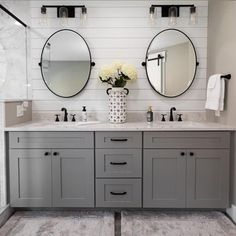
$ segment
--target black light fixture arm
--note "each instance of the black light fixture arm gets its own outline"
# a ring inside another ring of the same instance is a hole
[[[15,15],[6,8],[1,4],[0,5],[0,9],[1,9],[13,18],[22,25],[26,28],[28,28],[30,27],[26,24]]]
[[[195,8],[195,5],[193,4],[189,4],[177,5],[173,4],[171,5],[151,5],[150,10],[150,14],[153,14],[155,12],[155,8],[161,8],[162,12],[162,14],[161,12],[162,17],[169,17],[169,9],[172,7],[176,7],[177,9],[177,17],[179,17],[180,8]]]
[[[68,12],[68,16],[66,17],[74,18],[75,16],[75,8],[81,8],[82,12],[83,15],[87,14],[87,9],[85,5],[42,5],[41,9],[41,13],[44,14],[48,13],[47,12],[47,8],[56,8],[57,10],[57,17],[61,18],[60,13],[60,9],[62,8],[66,8]]]
[[[42,5],[42,7],[49,8],[53,8],[64,7],[68,7],[81,8],[85,7],[85,5]]]

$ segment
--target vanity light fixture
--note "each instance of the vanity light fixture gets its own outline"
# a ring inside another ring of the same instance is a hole
[[[189,8],[190,10],[190,23],[192,24],[196,24],[197,20],[197,15],[196,6],[192,4],[190,5],[151,5],[149,9],[150,18],[153,19],[153,18],[155,14],[155,8],[161,8],[161,17],[169,17],[169,23],[170,25],[174,25],[177,23],[177,19],[180,15],[180,8]]]
[[[56,8],[57,10],[57,17],[60,18],[75,18],[75,8],[81,8],[81,16],[82,14],[83,18],[86,18],[87,13],[87,9],[85,5],[43,5],[41,8],[41,14],[46,15],[47,13],[47,8]]]
[[[192,6],[191,8],[190,6],[190,15],[189,22],[190,24],[195,25],[197,22],[197,15],[196,6]]]

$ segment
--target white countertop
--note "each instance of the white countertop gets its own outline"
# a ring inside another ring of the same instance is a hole
[[[4,131],[236,131],[236,126],[232,126],[224,125],[218,123],[202,122],[193,122],[189,121],[179,122],[154,122],[150,124],[146,122],[129,122],[122,124],[113,124],[106,122],[93,121],[83,122],[51,122],[47,121],[45,122],[42,121],[38,122],[28,122],[9,127],[5,127]]]

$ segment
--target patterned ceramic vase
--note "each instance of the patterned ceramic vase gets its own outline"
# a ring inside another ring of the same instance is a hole
[[[112,123],[123,123],[126,121],[127,111],[127,102],[126,97],[129,93],[129,90],[125,88],[110,88],[106,90],[109,97],[109,121]]]

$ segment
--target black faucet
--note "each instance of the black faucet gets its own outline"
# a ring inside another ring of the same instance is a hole
[[[66,108],[62,108],[61,111],[64,111],[64,122],[67,122],[68,120],[68,113]]]
[[[174,121],[173,115],[173,111],[176,111],[176,108],[174,107],[173,106],[170,110],[170,116],[169,121]]]

